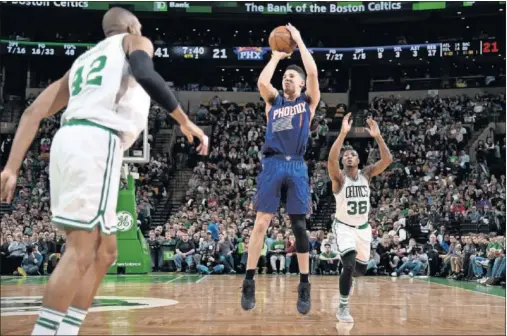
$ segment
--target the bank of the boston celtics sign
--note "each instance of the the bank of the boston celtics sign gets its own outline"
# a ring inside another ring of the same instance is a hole
[[[178,302],[174,300],[166,299],[142,297],[128,297],[106,296],[100,296],[95,298],[89,311],[91,312],[119,311],[124,310],[141,309],[168,306],[177,304]],[[2,316],[37,315],[42,302],[42,296],[21,296],[19,297],[0,297],[1,303],[0,311]]]

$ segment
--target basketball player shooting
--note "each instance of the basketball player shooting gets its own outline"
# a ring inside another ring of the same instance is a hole
[[[152,60],[153,46],[150,40],[141,35],[141,25],[136,17],[128,11],[120,8],[112,8],[103,17],[102,27],[106,38],[75,60],[70,70],[60,79],[44,90],[22,116],[13,143],[7,164],[1,175],[1,200],[11,202],[15,191],[17,175],[24,157],[36,134],[42,119],[52,116],[66,106],[62,119],[62,126],[54,137],[50,154],[50,183],[52,222],[66,232],[66,250],[46,285],[42,307],[31,335],[77,335],[98,288],[109,267],[115,262],[117,253],[116,238],[116,212],[123,152],[131,146],[147,124],[151,98],[168,111],[180,125],[182,131],[191,143],[196,136],[200,141],[199,154],[207,155],[208,139],[201,129],[191,122],[183,111],[162,77],[155,71]]]
[[[302,314],[307,314],[311,308],[309,274],[309,240],[306,233],[306,216],[310,208],[310,193],[307,167],[303,157],[305,152],[309,134],[309,126],[320,98],[317,68],[312,56],[306,47],[298,30],[290,24],[285,26],[299,49],[305,70],[294,64],[287,67],[283,76],[283,96],[276,90],[270,82],[280,60],[290,54],[273,50],[271,59],[261,73],[258,82],[259,91],[266,104],[267,127],[263,149],[262,171],[257,179],[258,190],[254,202],[257,212],[255,224],[250,238],[246,277],[243,284],[241,304],[244,311],[255,308],[255,283],[254,276],[261,250],[264,243],[264,236],[273,216],[278,210],[282,186],[287,188],[287,208],[295,238],[300,274],[300,283],[298,289],[297,311]],[[306,93],[301,92],[306,83]]]
[[[330,151],[328,159],[328,170],[332,183],[332,188],[336,202],[336,213],[332,228],[337,241],[337,245],[340,253],[343,269],[339,279],[340,301],[336,317],[340,322],[353,323],[353,319],[350,314],[348,301],[353,283],[353,277],[365,275],[370,253],[372,234],[368,219],[370,208],[370,188],[369,184],[372,177],[381,174],[392,162],[392,157],[388,148],[380,133],[377,123],[372,119],[367,120],[368,127],[366,131],[376,140],[380,150],[380,160],[374,164],[367,166],[362,170],[358,170],[359,160],[357,152],[351,147],[343,148],[342,162],[344,170],[340,169],[339,158],[345,138],[352,127],[351,115],[349,112],[343,119],[341,131]]]

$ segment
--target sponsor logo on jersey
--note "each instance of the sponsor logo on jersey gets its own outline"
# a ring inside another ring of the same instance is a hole
[[[129,297],[107,296],[98,296],[93,301],[89,311],[94,312],[119,311],[125,310],[142,309],[169,306],[177,304],[178,301],[167,299],[140,297]],[[21,296],[19,297],[1,297],[0,313],[1,317],[8,316],[33,315],[37,315],[42,304],[42,296]]]

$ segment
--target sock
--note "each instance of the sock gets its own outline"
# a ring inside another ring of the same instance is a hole
[[[86,317],[87,311],[81,310],[73,307],[69,307],[66,315],[62,321],[57,331],[56,335],[78,335],[80,327]]]
[[[244,279],[249,280],[253,280],[254,278],[255,273],[256,269],[250,269],[252,270],[247,270],[246,273],[246,278]]]
[[[31,335],[55,335],[58,328],[66,313],[59,312],[45,307],[41,307],[39,314],[39,318],[37,320]]]
[[[340,300],[339,307],[348,306],[349,296],[347,295],[341,295],[340,293]]]
[[[309,281],[309,274],[306,274],[300,273],[300,282],[303,283],[308,283]]]

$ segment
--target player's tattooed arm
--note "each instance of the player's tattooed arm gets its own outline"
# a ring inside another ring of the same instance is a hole
[[[318,76],[318,71],[317,66],[312,55],[306,46],[301,36],[299,31],[293,26],[290,23],[286,26],[289,31],[293,40],[297,43],[298,47],[300,53],[307,77],[306,82],[306,93],[310,99],[310,106],[312,115],[312,119],[318,105],[320,101],[320,92]]]
[[[368,128],[366,128],[367,132],[375,139],[379,147],[380,153],[380,160],[373,164],[366,167],[362,170],[362,174],[369,180],[374,176],[381,174],[393,161],[393,159],[388,147],[380,133],[378,125],[373,119],[367,120]]]
[[[332,188],[334,193],[340,190],[344,182],[344,177],[343,173],[340,168],[339,163],[340,155],[343,145],[345,139],[352,126],[352,122],[350,119],[351,113],[349,113],[343,118],[341,130],[337,138],[333,144],[330,151],[328,159],[328,171],[330,178],[332,182]]]

